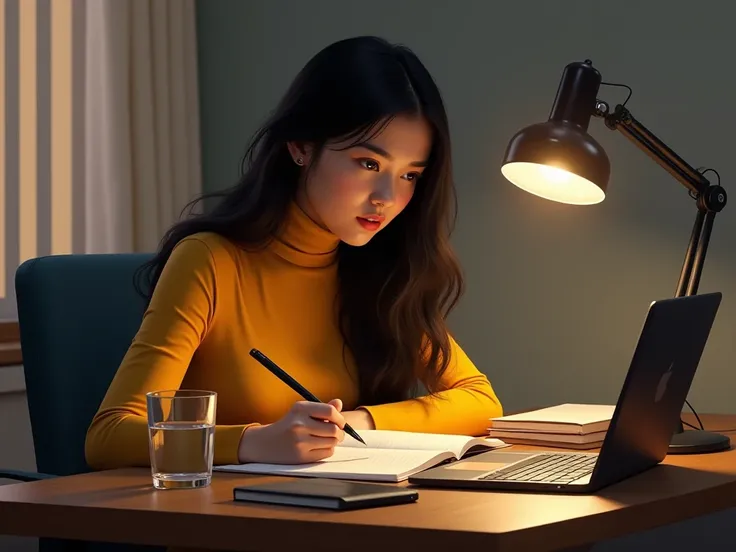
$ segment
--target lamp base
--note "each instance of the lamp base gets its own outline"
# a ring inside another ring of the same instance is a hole
[[[698,454],[723,451],[729,449],[731,444],[729,436],[702,430],[688,430],[673,434],[669,445],[668,454]]]

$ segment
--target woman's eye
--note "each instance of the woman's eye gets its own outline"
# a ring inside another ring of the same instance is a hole
[[[368,170],[374,171],[378,171],[379,170],[379,166],[377,162],[371,159],[362,159],[358,161],[362,166]]]
[[[414,173],[409,173],[405,175],[405,179],[411,182],[414,182],[421,177],[421,173],[412,172]]]

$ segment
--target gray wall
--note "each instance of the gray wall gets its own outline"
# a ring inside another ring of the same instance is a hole
[[[509,137],[519,128],[547,117],[564,64],[591,57],[607,81],[628,83],[635,90],[627,107],[646,125],[692,165],[717,168],[727,189],[733,180],[733,122],[736,118],[736,71],[732,62],[736,41],[731,28],[736,6],[727,0],[694,2],[683,0],[596,2],[585,1],[443,2],[374,0],[370,2],[247,0],[201,0],[198,4],[205,184],[210,191],[233,184],[247,140],[309,57],[332,41],[357,34],[377,34],[413,47],[434,75],[444,94],[452,126],[460,215],[454,241],[467,275],[468,293],[450,320],[462,346],[491,380],[508,410],[565,402],[615,402],[649,301],[673,294],[696,209],[683,187],[630,143],[595,120],[590,131],[605,147],[613,164],[608,200],[596,207],[572,207],[546,202],[518,190],[502,178],[498,166]],[[736,369],[736,189],[731,187],[733,199],[717,221],[700,292],[722,290],[725,298],[689,399],[698,411],[736,413]],[[735,518],[730,512],[601,546],[595,550],[716,550],[715,535],[725,534]],[[621,89],[603,88],[600,97],[613,105],[625,97]]]
[[[564,64],[591,57],[606,81],[626,83],[635,89],[629,105],[631,112],[692,165],[717,168],[727,189],[734,176],[732,126],[736,116],[736,73],[731,62],[736,43],[728,23],[736,16],[736,7],[726,2],[667,1],[599,3],[576,1],[457,2],[391,1],[355,2],[351,1],[205,1],[198,4],[205,184],[210,191],[233,184],[247,140],[309,57],[332,41],[356,34],[377,34],[413,47],[434,75],[444,95],[451,120],[460,215],[454,241],[467,274],[468,292],[450,320],[459,340],[479,368],[489,375],[507,410],[564,402],[615,402],[649,301],[673,294],[695,213],[694,203],[676,181],[618,133],[611,132],[598,120],[591,121],[591,132],[607,150],[613,165],[608,199],[596,207],[573,207],[544,201],[516,189],[501,176],[498,166],[509,137],[519,128],[547,117]],[[731,203],[717,220],[700,291],[720,290],[726,295],[689,399],[698,411],[736,412],[733,390],[736,386],[736,213],[736,188]],[[599,96],[613,105],[625,97],[623,89],[604,87]]]

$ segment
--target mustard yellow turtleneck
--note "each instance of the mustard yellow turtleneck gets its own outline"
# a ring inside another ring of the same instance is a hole
[[[261,251],[247,253],[216,233],[199,233],[186,238],[176,246],[161,276],[138,333],[125,356],[88,431],[85,457],[94,469],[150,465],[145,394],[151,391],[176,388],[213,390],[218,393],[214,464],[238,463],[237,452],[242,433],[251,424],[268,424],[281,418],[300,397],[248,355],[252,347],[260,349],[322,400],[341,398],[345,411],[359,408],[357,381],[353,358],[347,355],[347,367],[343,361],[343,342],[333,311],[337,282],[337,237],[315,224],[297,205],[292,203],[283,235]],[[444,390],[436,397],[368,407],[377,429],[451,433],[478,435],[486,433],[488,418],[502,414],[500,404],[486,376],[479,372],[453,339],[452,362],[442,380]]]

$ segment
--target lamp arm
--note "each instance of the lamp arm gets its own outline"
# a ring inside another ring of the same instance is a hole
[[[628,109],[621,105],[616,106],[615,110],[611,113],[606,102],[598,100],[593,115],[603,118],[607,127],[620,132],[653,159],[689,190],[691,196],[696,199],[698,210],[675,293],[676,297],[697,294],[699,284],[716,213],[721,211],[727,203],[727,194],[720,184],[713,185],[699,172],[687,163],[643,125],[632,116]]]
[[[702,195],[711,184],[703,175],[685,161],[634,117],[627,108],[621,105],[617,105],[613,112],[609,112],[608,104],[598,99],[595,111],[595,115],[603,118],[607,127],[613,130],[617,130],[653,159],[689,190],[694,195]]]

